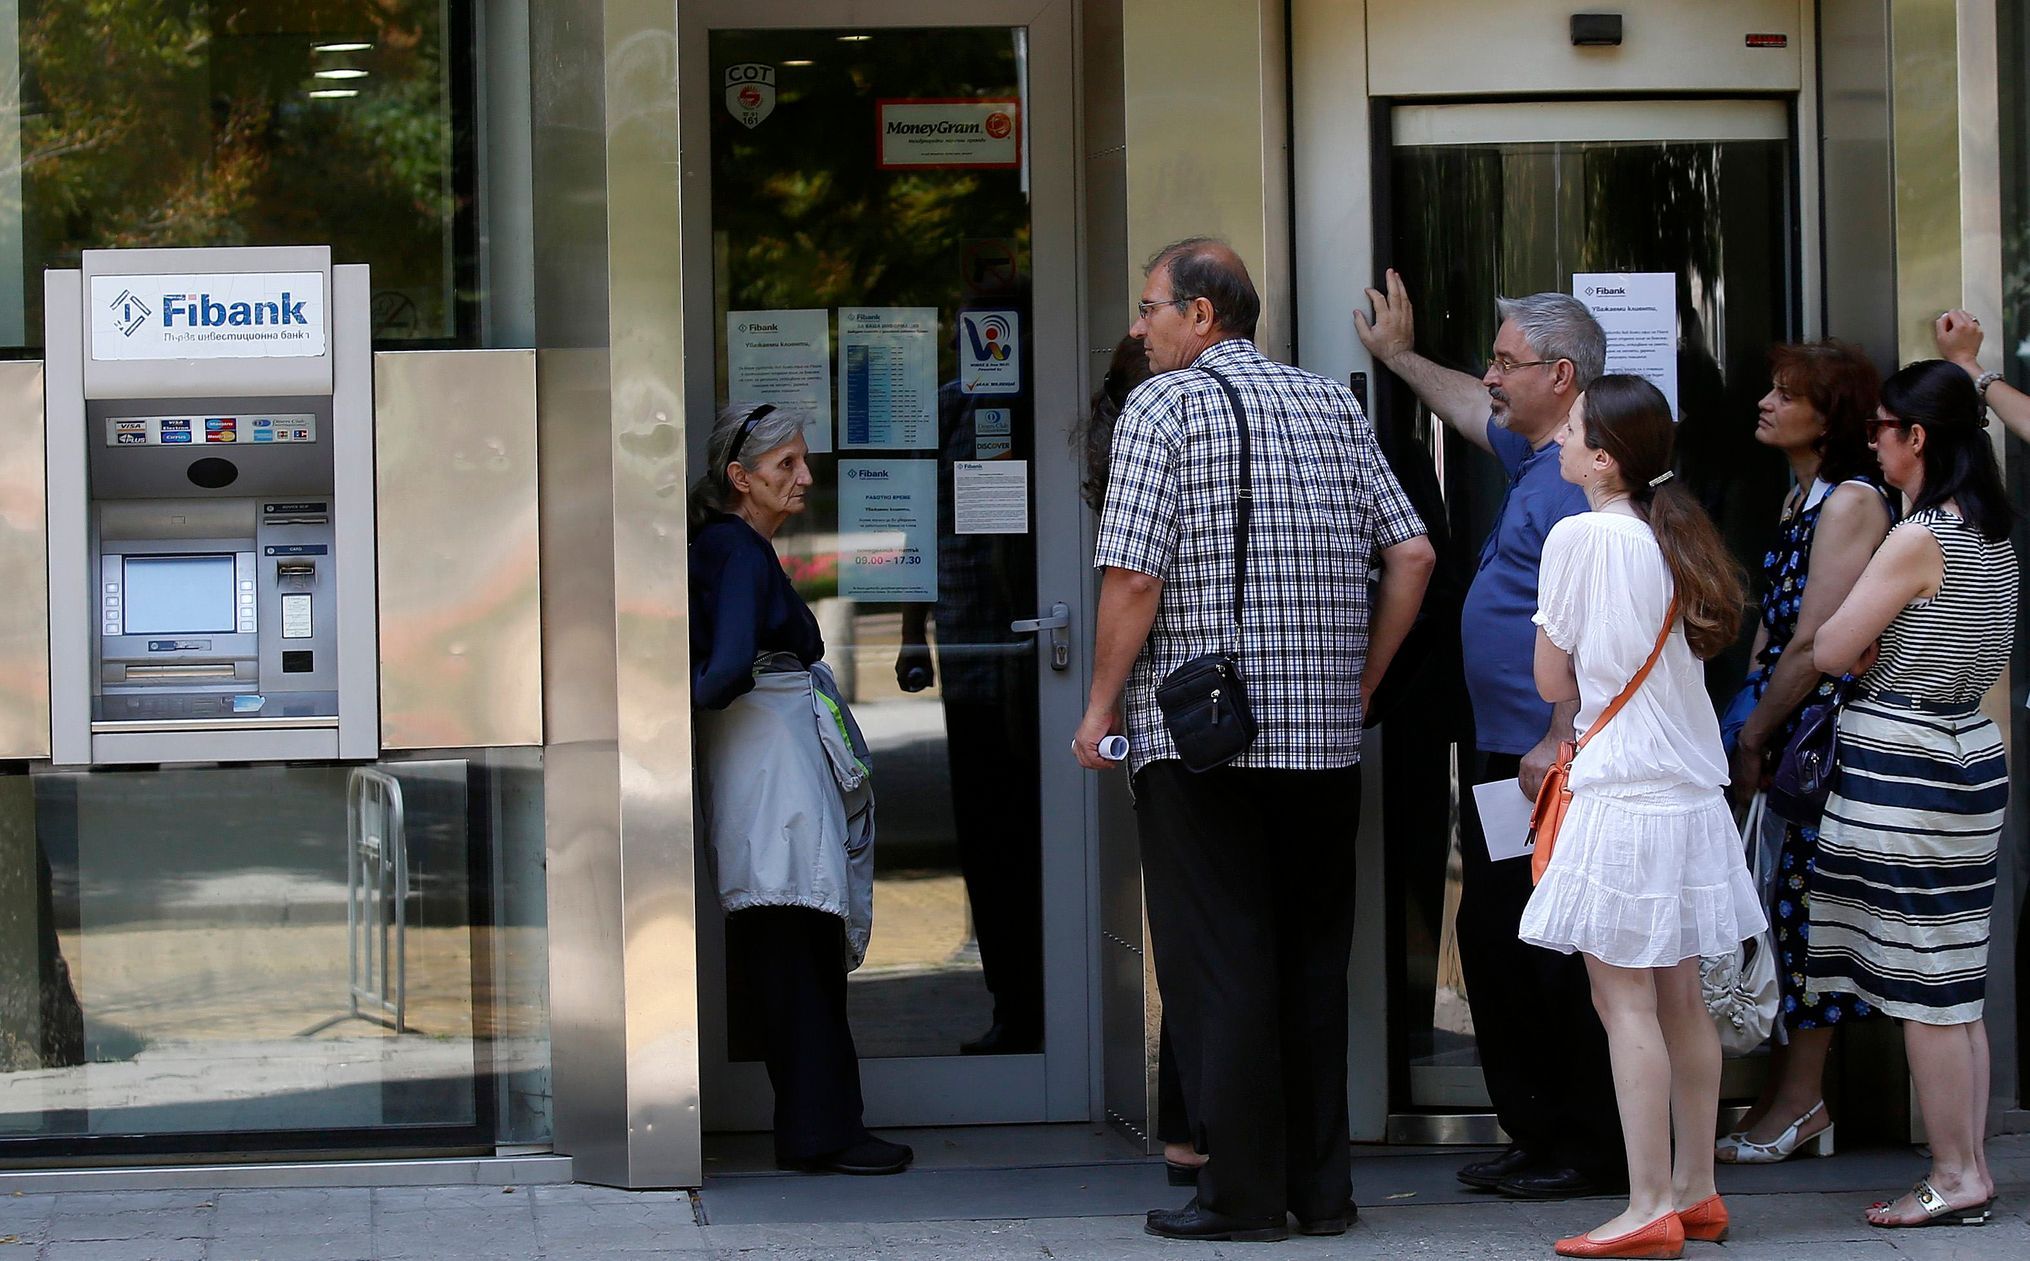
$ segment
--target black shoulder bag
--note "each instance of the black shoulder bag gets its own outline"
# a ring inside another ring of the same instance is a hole
[[[1200,369],[1212,377],[1226,394],[1237,424],[1239,451],[1239,488],[1236,497],[1232,624],[1226,649],[1199,655],[1174,668],[1156,688],[1156,698],[1180,758],[1187,770],[1202,772],[1227,763],[1245,752],[1259,731],[1243,686],[1238,657],[1245,599],[1246,567],[1253,498],[1250,437],[1246,414],[1238,393],[1222,375],[1209,369]]]

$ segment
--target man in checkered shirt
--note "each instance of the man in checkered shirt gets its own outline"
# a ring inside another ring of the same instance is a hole
[[[1415,617],[1435,557],[1421,523],[1379,453],[1371,426],[1347,388],[1265,358],[1252,343],[1260,303],[1241,259],[1221,242],[1195,238],[1167,247],[1150,262],[1135,325],[1156,375],[1127,398],[1113,437],[1108,492],[1094,565],[1103,570],[1089,708],[1072,743],[1082,765],[1105,770],[1096,742],[1118,728],[1123,697],[1154,956],[1196,1146],[1208,1156],[1190,1205],[1149,1213],[1149,1232],[1179,1239],[1284,1238],[1290,1213],[1306,1234],[1340,1234],[1353,1216],[1345,1071],[1362,709]],[[1157,683],[1185,660],[1229,645],[1239,447],[1232,407],[1211,374],[1231,382],[1248,413],[1254,501],[1238,662],[1260,733],[1232,763],[1198,774],[1183,768],[1154,698]]]

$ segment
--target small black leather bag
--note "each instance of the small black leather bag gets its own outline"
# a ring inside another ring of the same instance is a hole
[[[1818,827],[1834,781],[1837,766],[1835,754],[1840,706],[1838,698],[1826,698],[1807,704],[1771,776],[1765,808],[1788,822],[1805,827]]]
[[[1227,396],[1236,420],[1240,453],[1234,550],[1232,629],[1228,648],[1195,656],[1172,670],[1157,686],[1155,696],[1183,765],[1192,772],[1202,772],[1232,761],[1249,747],[1259,731],[1241,677],[1238,651],[1245,599],[1247,547],[1252,512],[1251,447],[1245,410],[1235,388],[1217,372],[1201,368],[1218,383]]]

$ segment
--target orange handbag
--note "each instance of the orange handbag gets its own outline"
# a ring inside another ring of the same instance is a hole
[[[1568,784],[1571,765],[1576,755],[1618,712],[1638,690],[1659,659],[1677,619],[1679,603],[1674,594],[1661,631],[1647,660],[1586,733],[1576,741],[1561,741],[1555,762],[1547,771],[1536,798],[1529,831],[1532,885],[1540,881],[1550,862],[1558,832],[1572,801],[1572,794]]]

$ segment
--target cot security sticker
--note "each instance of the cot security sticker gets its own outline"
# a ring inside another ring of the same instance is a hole
[[[775,67],[760,63],[743,63],[728,67],[725,73],[724,98],[730,114],[746,128],[755,128],[772,113],[776,102]]]

